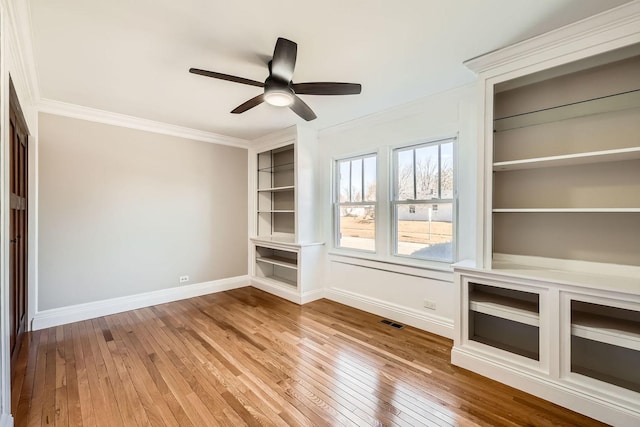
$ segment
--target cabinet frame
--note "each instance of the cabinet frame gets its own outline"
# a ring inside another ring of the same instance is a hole
[[[456,345],[481,353],[485,356],[500,360],[505,363],[518,365],[524,369],[549,375],[551,368],[550,360],[551,342],[549,323],[550,319],[548,289],[544,287],[534,286],[524,281],[513,280],[507,281],[485,276],[479,274],[471,275],[461,274],[459,278],[461,299],[458,314],[460,327],[455,339]],[[471,339],[469,326],[471,306],[470,293],[470,287],[472,283],[504,289],[530,293],[538,295],[539,341],[539,361],[483,343]]]
[[[322,260],[324,255],[323,243],[316,240],[315,217],[315,184],[313,180],[316,159],[317,133],[313,130],[297,126],[289,128],[264,136],[253,141],[248,152],[248,200],[249,214],[248,269],[252,286],[299,304],[308,302],[324,297],[323,283],[324,275]],[[295,254],[296,262],[276,261],[266,262],[259,259],[258,248],[266,248]],[[263,277],[257,272],[267,264],[271,264],[273,269],[285,269],[282,281],[276,277]],[[274,232],[274,215],[288,216],[293,227],[285,227],[287,232]],[[284,154],[289,150],[289,146],[292,151],[292,162],[281,165],[273,165],[273,159],[281,150]],[[261,216],[270,216],[270,233],[261,232],[258,222]],[[277,170],[265,171],[281,166],[286,173],[285,181],[274,181],[273,175]],[[271,174],[267,184],[258,180],[267,173]],[[295,269],[295,286],[291,280],[287,280]],[[260,164],[260,156],[264,156],[264,164]],[[293,182],[288,178],[290,172]]]

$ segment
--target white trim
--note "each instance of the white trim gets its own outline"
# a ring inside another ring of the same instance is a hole
[[[303,292],[300,298],[301,300],[301,304],[305,304],[310,302],[324,298],[325,294],[325,290],[323,289],[316,289],[318,290],[313,290],[305,292]]]
[[[636,0],[620,6],[532,38],[466,61],[464,63],[468,68],[477,73],[481,73],[507,66],[512,66],[521,61],[530,64],[532,59],[541,55],[558,57],[575,50],[569,47],[575,43],[582,45],[590,39],[602,37],[600,42],[606,41],[610,42],[610,37],[603,37],[603,32],[618,31],[623,27],[630,26],[629,28],[637,27],[640,16],[640,1]],[[622,30],[619,37],[624,38],[629,33]],[[612,38],[613,40],[617,40],[616,36]]]
[[[392,319],[412,326],[447,338],[452,339],[454,334],[454,320],[436,315],[422,312],[414,309],[367,296],[342,289],[334,288],[327,288],[325,291],[325,298],[374,314]]]
[[[41,99],[37,106],[39,112],[80,119],[95,122],[123,127],[199,141],[248,149],[249,143],[247,140],[180,126],[170,124],[102,110],[48,99]]]
[[[0,414],[0,427],[13,427],[14,423],[11,414]]]
[[[640,413],[616,399],[611,400],[566,386],[560,383],[538,375],[534,373],[518,369],[509,364],[503,363],[491,356],[486,356],[454,346],[451,353],[451,363],[521,390],[557,404],[581,413],[601,421],[614,425],[626,426],[637,425],[640,420]]]
[[[229,278],[194,284],[180,287],[176,287],[154,291],[134,295],[51,309],[37,312],[32,323],[32,330],[38,330],[70,323],[99,317],[150,306],[238,288],[248,286],[248,276],[238,276]]]
[[[33,53],[31,31],[31,15],[29,2],[18,2],[3,0],[2,2],[5,6],[6,16],[3,25],[11,31],[10,36],[15,43],[15,47],[11,42],[9,48],[16,59],[16,65],[18,68],[19,77],[13,75],[13,80],[20,79],[27,91],[26,98],[22,100],[28,104],[37,103],[39,96],[39,91],[35,60]],[[3,31],[3,38],[10,34]],[[24,117],[31,126],[30,118]]]
[[[289,287],[285,284],[277,284],[277,282],[262,278],[252,276],[250,285],[265,292],[269,293],[297,304],[303,304],[303,296],[298,292],[297,288]],[[308,293],[316,292],[314,290]],[[311,296],[308,302],[311,301]]]

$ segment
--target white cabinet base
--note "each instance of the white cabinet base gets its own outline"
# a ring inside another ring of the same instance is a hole
[[[640,278],[589,274],[592,283],[581,281],[584,273],[558,272],[554,274],[538,269],[483,269],[462,263],[455,266],[456,297],[455,335],[451,358],[453,364],[477,373],[596,419],[617,426],[640,426],[640,383],[637,371],[640,367],[640,350],[637,343],[640,336]],[[530,328],[538,325],[539,360],[523,356],[516,345],[523,337],[513,336],[513,322]],[[476,339],[475,313],[491,316],[496,320],[490,332],[500,340],[498,344]],[[538,306],[513,298],[514,293],[522,291],[538,296]],[[493,288],[494,295],[485,295],[482,291]],[[514,344],[512,348],[499,343]]]
[[[615,426],[635,426],[640,425],[640,408],[629,407],[615,400],[608,400],[601,397],[569,386],[563,381],[553,379],[546,375],[538,374],[509,363],[504,363],[487,354],[454,346],[451,355],[452,364],[466,369],[521,390],[588,416]]]

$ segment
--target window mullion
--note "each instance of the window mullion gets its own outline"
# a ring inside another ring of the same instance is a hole
[[[438,198],[442,198],[442,190],[441,186],[442,182],[441,157],[441,150],[442,144],[438,144]]]
[[[416,157],[416,149],[412,150],[413,164],[413,200],[417,199],[417,176]]]

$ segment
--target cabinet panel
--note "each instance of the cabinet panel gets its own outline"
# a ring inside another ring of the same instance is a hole
[[[498,172],[494,173],[494,208],[604,208],[615,207],[640,208],[640,160],[622,161],[573,166]]]
[[[640,213],[495,213],[493,217],[494,237],[494,252],[498,253],[595,262],[640,266]]]
[[[640,392],[640,311],[632,310],[575,300],[571,302],[571,330],[570,371],[636,392]]]
[[[468,294],[469,305],[468,322],[469,340],[477,342],[538,361],[540,360],[540,296],[535,293],[471,282],[468,285]]]

